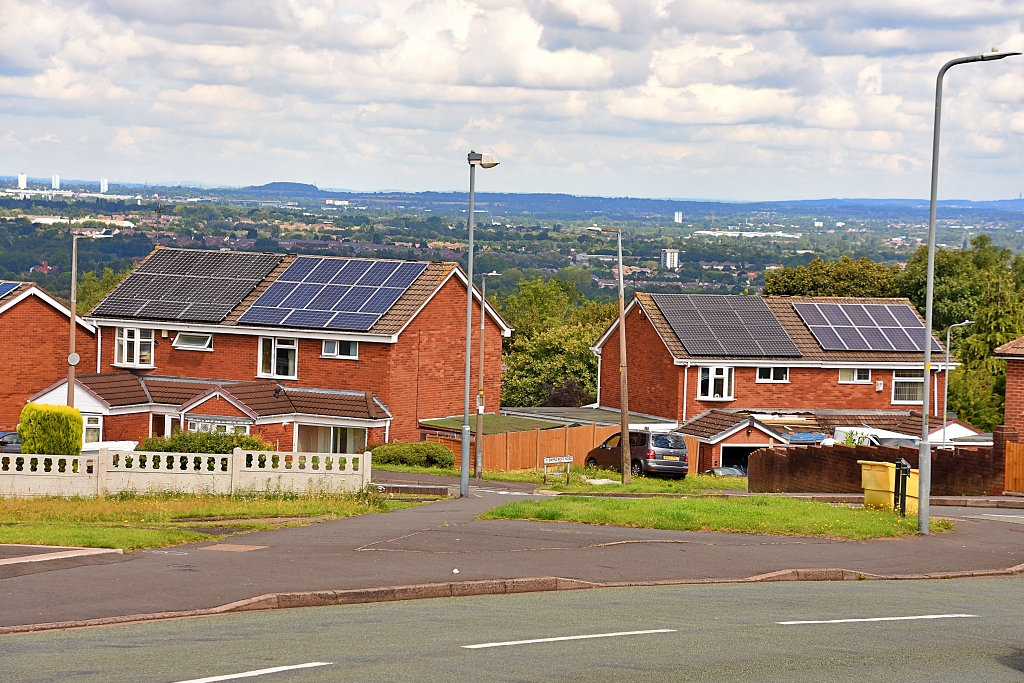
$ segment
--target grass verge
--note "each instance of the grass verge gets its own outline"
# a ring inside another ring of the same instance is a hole
[[[127,493],[95,498],[64,498],[0,499],[0,543],[11,543],[89,547],[121,548],[127,551],[219,539],[234,533],[276,528],[324,519],[334,519],[404,507],[410,503],[388,500],[387,496],[370,491],[348,494],[316,492],[305,494],[280,492],[221,495],[162,493],[133,494]]]
[[[612,484],[594,485],[587,483],[585,479],[607,479],[620,480],[621,476],[617,471],[573,466],[571,470],[569,488],[564,485],[564,467],[550,466],[548,476],[548,488],[561,491],[587,493],[600,491],[685,493],[700,490],[747,490],[747,478],[715,477],[701,474],[689,475],[684,479],[676,479],[657,477],[635,477],[630,485]],[[518,472],[492,472],[484,471],[482,478],[489,481],[513,481],[540,484],[544,483],[543,472],[524,471]],[[389,464],[373,468],[377,471],[390,471],[460,477],[460,470],[454,469]]]
[[[917,534],[916,521],[910,517],[902,518],[893,513],[860,508],[840,507],[825,503],[777,497],[757,496],[739,498],[635,499],[631,500],[561,496],[550,500],[514,502],[495,508],[479,517],[491,519],[523,519],[543,521],[562,521],[627,527],[698,531],[716,531],[788,536],[806,536],[860,540]],[[934,532],[954,529],[952,520],[934,519],[931,527]]]

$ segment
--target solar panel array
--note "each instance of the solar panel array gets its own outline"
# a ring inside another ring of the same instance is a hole
[[[99,316],[216,323],[221,321],[282,261],[283,255],[275,254],[172,249],[162,249],[155,252],[134,271],[95,309],[93,314]]]
[[[762,299],[754,296],[651,294],[652,298],[689,354],[697,356],[743,356],[800,357],[801,353]]]
[[[367,331],[381,318],[426,268],[426,263],[353,259],[299,257],[257,300],[238,320],[243,323],[340,330]]]
[[[0,281],[0,297],[4,296],[18,287],[22,283],[18,282],[4,281]]]
[[[857,304],[813,303],[793,303],[795,309],[824,350],[883,351],[913,352],[923,351],[926,334],[924,324],[908,304]],[[932,351],[942,351],[936,341],[931,338]]]

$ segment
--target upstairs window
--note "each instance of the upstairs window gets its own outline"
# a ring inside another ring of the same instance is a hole
[[[183,333],[177,334],[172,344],[174,348],[187,350],[212,351],[212,334],[205,334]]]
[[[350,341],[324,340],[322,348],[322,356],[329,358],[354,359],[358,359],[358,342]]]
[[[759,383],[768,383],[772,382],[781,383],[785,383],[789,381],[788,372],[788,367],[762,367],[757,369],[757,377],[756,381]]]
[[[131,367],[153,367],[153,356],[154,338],[152,329],[126,328],[117,328],[115,338],[115,365]]]
[[[863,368],[843,368],[839,370],[839,383],[843,384],[848,383],[860,383],[871,384],[871,370]]]
[[[297,379],[297,339],[262,337],[260,341],[260,355],[259,376],[292,379]]]
[[[698,398],[705,400],[733,400],[733,385],[734,369],[730,367],[714,366],[712,367],[700,367],[700,377],[698,389]]]
[[[893,374],[893,394],[892,403],[923,404],[924,374],[923,370],[895,370]]]

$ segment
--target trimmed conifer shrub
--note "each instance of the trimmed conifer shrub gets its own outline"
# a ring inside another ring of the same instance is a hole
[[[80,455],[83,443],[83,419],[79,410],[66,406],[29,403],[23,408],[17,430],[21,441],[21,449],[24,454],[70,455],[75,456]]]

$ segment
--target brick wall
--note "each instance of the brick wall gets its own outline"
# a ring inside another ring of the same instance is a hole
[[[108,415],[103,418],[102,440],[107,441],[119,441],[123,440],[140,441],[149,436],[151,415],[147,412],[116,415]]]
[[[1024,434],[1024,360],[1007,359],[1006,372],[1005,409],[1004,423],[1006,426],[1015,428],[1018,432]]]
[[[13,431],[20,419],[21,411],[29,397],[66,377],[67,367],[69,323],[68,318],[35,296],[29,296],[0,315],[0,343],[3,347],[2,368],[5,376],[0,385],[0,431]],[[79,324],[76,333],[76,350],[82,358],[77,371],[91,373],[95,371],[96,359],[94,335]]]
[[[219,396],[214,396],[191,408],[186,415],[186,420],[191,415],[202,415],[219,416],[242,417],[249,418],[250,416],[245,413],[233,404]]]
[[[359,360],[321,358],[321,340],[299,339],[296,380],[279,380],[282,384],[314,388],[372,391],[384,402],[394,417],[390,431],[391,440],[418,441],[418,420],[459,414],[463,412],[465,345],[465,287],[455,278],[450,278],[402,333],[395,344],[359,342]],[[155,369],[135,371],[151,375],[251,381],[257,378],[259,336],[214,334],[213,353],[175,349],[171,344],[177,332],[171,329],[165,338],[158,329],[156,333]],[[500,409],[501,365],[501,328],[489,317],[485,329],[485,393],[488,413]],[[113,365],[115,328],[104,328],[102,335],[102,372],[119,371]],[[479,345],[479,307],[474,314],[472,364],[472,405],[475,406]]]
[[[295,423],[290,421],[286,426],[279,423],[256,425],[251,427],[250,432],[254,435],[258,435],[265,441],[274,445],[274,450],[287,451],[292,451],[293,445],[293,438]]]
[[[689,370],[673,364],[673,358],[640,308],[636,306],[626,318],[628,375],[631,411],[677,420],[689,419],[712,408],[765,408],[891,410],[896,409],[919,409],[919,405],[892,404],[892,370],[873,370],[870,384],[838,384],[839,370],[835,368],[789,368],[789,383],[758,383],[756,367],[736,367],[734,371],[734,399],[727,401],[699,400],[699,367],[695,363]],[[602,349],[600,405],[619,408],[619,346],[617,332],[607,340]],[[943,397],[945,374],[935,371],[929,384],[931,406]],[[1018,416],[1024,429],[1024,361],[1020,361]],[[883,391],[876,391],[875,381],[883,381]],[[1008,371],[1007,394],[1009,407],[1010,379]]]
[[[918,450],[911,448],[898,448],[863,446],[851,447],[838,444],[834,446],[798,446],[759,450],[750,455],[748,469],[748,490],[752,492],[784,492],[861,493],[861,466],[857,464],[858,460],[893,462],[900,458],[907,460],[913,469],[918,466]],[[933,451],[932,466],[932,495],[958,496],[963,495],[997,495],[1002,493],[1005,469],[1005,455],[992,448],[981,448],[975,450]]]

